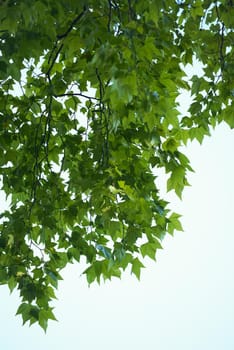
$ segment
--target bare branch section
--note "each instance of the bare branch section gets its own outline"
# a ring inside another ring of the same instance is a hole
[[[72,96],[79,96],[87,99],[92,100],[100,101],[100,99],[95,97],[89,96],[85,94],[81,93],[73,93],[72,92],[68,93],[60,94],[52,95],[57,98],[61,97]]]
[[[82,12],[74,19],[68,28],[63,34],[59,35],[57,35],[57,39],[60,40],[66,38],[70,32],[71,32],[73,28],[83,17],[86,13],[88,9],[87,5],[86,7],[85,5],[84,8]]]

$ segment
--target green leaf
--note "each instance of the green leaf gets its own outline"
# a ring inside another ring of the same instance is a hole
[[[8,235],[8,240],[7,245],[11,248],[13,246],[14,242],[14,236],[11,234]]]
[[[97,276],[96,277],[96,272],[94,267],[92,266],[89,267],[89,268],[84,271],[85,276],[86,274],[87,281],[89,285],[94,282]]]
[[[201,80],[197,75],[194,75],[191,80],[192,80],[193,84],[192,85],[191,93],[192,95],[196,95],[198,94],[200,90]]]
[[[168,138],[162,145],[163,150],[168,151],[172,153],[174,153],[177,149],[179,145],[179,142],[177,141],[173,138]]]
[[[162,247],[158,240],[153,241],[155,242],[149,242],[142,245],[140,249],[143,257],[147,256],[151,258],[153,260],[155,260],[155,257],[157,249],[162,249]]]
[[[46,268],[46,273],[49,278],[50,283],[56,288],[58,287],[58,279],[61,279],[56,272],[55,274],[54,272],[47,269]]]
[[[233,111],[231,107],[229,107],[225,108],[222,112],[222,117],[223,119],[230,127],[232,130],[234,127],[234,118]]]
[[[139,281],[140,279],[141,269],[145,267],[144,266],[140,261],[138,258],[135,258],[132,262],[132,268],[131,273],[135,274],[135,276],[136,276]]]
[[[167,182],[167,191],[169,191],[174,190],[180,199],[184,188],[185,185],[187,185],[187,181],[185,175],[186,170],[182,166],[178,166],[173,169],[171,174]]]
[[[75,110],[76,108],[76,102],[72,96],[71,98],[70,98],[65,101],[65,105],[68,110],[70,109]]]
[[[46,332],[48,324],[48,315],[45,309],[44,311],[43,308],[39,313],[39,324],[45,332]]]
[[[183,228],[181,223],[179,219],[180,219],[181,215],[180,215],[176,213],[172,213],[170,217],[169,216],[168,230],[168,234],[169,232],[172,236],[175,230],[178,231],[183,231]]]
[[[10,290],[11,294],[17,285],[17,281],[15,277],[13,276],[11,276],[8,281],[8,286]]]
[[[97,244],[96,246],[96,250],[97,249],[102,252],[105,258],[110,259],[111,257],[111,250],[109,248],[105,247],[102,245],[101,244]]]
[[[47,309],[42,309],[39,311],[38,320],[39,324],[44,331],[45,332],[46,332],[48,325],[48,320],[50,319],[56,321],[56,319],[52,311],[53,310],[49,308]]]

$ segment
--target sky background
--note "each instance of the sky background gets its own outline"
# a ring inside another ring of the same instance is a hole
[[[2,349],[46,350],[52,347],[58,350],[69,348],[87,350],[95,349],[105,350],[130,349],[137,350],[148,349],[171,350],[234,350],[234,280],[233,276],[234,258],[233,250],[234,246],[233,223],[234,213],[234,160],[233,156],[234,144],[234,131],[223,125],[213,133],[212,138],[206,138],[202,146],[195,142],[184,150],[189,157],[196,172],[189,175],[190,187],[186,188],[182,201],[171,196],[171,208],[183,215],[182,221],[185,232],[177,232],[174,237],[168,236],[163,243],[164,249],[157,253],[157,264],[145,259],[146,268],[139,283],[133,275],[125,274],[122,280],[114,280],[100,286],[94,285],[88,288],[85,277],[80,277],[81,269],[78,265],[73,265],[63,273],[64,279],[59,285],[58,300],[54,303],[56,316],[60,322],[50,322],[46,336],[40,326],[22,327],[21,317],[14,315],[19,304],[19,300],[15,291],[10,297],[7,286],[0,286],[0,343]]]

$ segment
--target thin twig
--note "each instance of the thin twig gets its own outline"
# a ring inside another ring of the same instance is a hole
[[[108,22],[107,26],[108,28],[108,32],[112,31],[111,30],[111,26],[112,14],[112,5],[111,0],[108,0],[109,8],[108,18]]]
[[[59,35],[57,35],[57,39],[60,40],[68,36],[68,35],[72,30],[75,24],[84,16],[87,11],[87,6],[84,6],[84,8],[82,12],[74,19],[68,28],[63,34]]]
[[[221,26],[221,28],[219,34],[220,39],[219,42],[219,55],[221,72],[223,71],[225,63],[225,56],[223,52],[224,46],[224,42],[225,26],[224,22],[221,19],[218,7],[216,4],[215,8],[218,20],[220,22]]]
[[[100,99],[95,97],[89,96],[82,93],[63,93],[65,94],[60,94],[52,95],[56,98],[60,97],[73,96],[78,96],[89,99],[90,100],[95,100],[100,101]]]
[[[61,44],[54,56],[50,65],[46,73],[46,74],[48,78],[50,74],[53,67],[55,63],[57,58],[58,58],[59,54],[61,51],[63,47],[63,44]],[[55,47],[57,47],[56,45]]]

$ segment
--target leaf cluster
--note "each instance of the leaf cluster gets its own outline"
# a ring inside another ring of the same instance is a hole
[[[7,1],[0,3],[0,172],[1,188],[9,199],[10,207],[1,213],[0,236],[0,283],[8,285],[11,291],[17,288],[23,301],[16,314],[22,314],[23,322],[38,323],[46,331],[48,319],[54,320],[51,303],[55,296],[54,292],[61,277],[61,270],[69,263],[86,261],[85,275],[89,284],[119,276],[128,268],[139,280],[144,257],[154,258],[166,233],[173,234],[175,230],[182,230],[178,214],[170,212],[156,185],[157,170],[162,167],[168,175],[167,188],[181,197],[184,187],[188,185],[187,172],[192,170],[189,161],[179,148],[195,138],[201,143],[212,127],[223,121],[234,127],[232,108],[234,92],[233,77],[234,7],[231,1],[210,2],[199,0],[189,1],[79,0],[36,0]],[[191,92],[192,103],[186,115],[179,114],[177,98],[183,89]],[[196,59],[202,64],[204,75],[187,77],[184,68]]]

